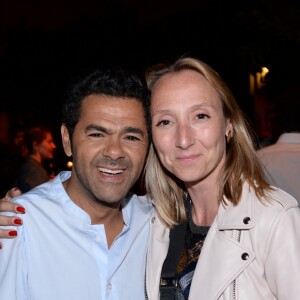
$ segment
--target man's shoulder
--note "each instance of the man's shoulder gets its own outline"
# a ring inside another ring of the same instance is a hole
[[[147,214],[151,214],[154,209],[153,203],[152,202],[148,195],[143,195],[129,194],[126,198],[126,202],[125,206],[131,206],[132,209],[139,210]]]
[[[153,207],[153,203],[152,199],[147,195],[149,194],[144,194],[146,195],[136,195],[137,199],[145,205]]]
[[[30,206],[30,205],[42,207],[43,205],[47,205],[50,201],[49,200],[54,200],[51,202],[61,202],[61,200],[64,196],[64,190],[62,186],[61,181],[60,175],[59,175],[54,178],[54,179],[42,184],[38,185],[38,186],[33,188],[29,191],[25,193],[24,193],[17,197],[12,199],[13,202],[26,206]],[[49,201],[42,201],[44,200],[48,200]]]
[[[147,194],[145,195],[134,195],[135,202],[142,207],[152,210],[154,209],[153,203],[149,196]]]
[[[44,183],[19,196],[12,199],[12,202],[22,205],[25,207],[36,206],[36,205],[41,206],[43,206],[45,202],[43,200],[47,199],[48,200],[49,199],[49,195],[46,190],[50,191],[50,185],[48,188],[49,183]]]

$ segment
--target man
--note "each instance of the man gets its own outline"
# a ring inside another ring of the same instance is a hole
[[[300,183],[299,179],[300,175],[300,128],[299,115],[300,106],[299,97],[300,89],[297,82],[297,84],[288,88],[281,94],[278,95],[277,116],[276,121],[281,133],[276,143],[263,148],[257,151],[258,156],[261,160],[265,167],[265,174],[269,183],[284,190],[296,198],[300,204]]]
[[[27,211],[23,218],[25,224],[17,229],[18,239],[5,240],[5,246],[0,252],[0,281],[1,299],[9,300],[18,299],[70,299],[74,300],[90,299],[144,299],[144,281],[146,254],[150,216],[153,209],[151,203],[128,192],[138,179],[142,171],[149,144],[149,132],[148,91],[135,75],[120,70],[96,71],[76,85],[72,91],[63,109],[63,120],[61,128],[62,143],[67,156],[72,156],[73,162],[72,172],[62,172],[54,179],[12,200],[17,204],[16,211],[23,207]],[[19,219],[15,217],[1,220],[8,223]],[[8,203],[4,202],[1,210],[9,208]],[[12,229],[4,234],[11,235]]]
[[[263,148],[257,151],[258,157],[260,158],[266,169],[265,175],[269,183],[275,186],[279,187],[287,192],[296,198],[300,204],[300,157],[300,130],[297,132],[286,132],[280,135],[276,143],[269,146]]]

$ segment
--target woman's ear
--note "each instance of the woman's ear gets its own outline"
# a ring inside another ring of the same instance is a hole
[[[233,136],[234,130],[231,122],[230,119],[227,119],[226,134],[225,132],[226,136],[230,135]]]
[[[226,140],[228,144],[230,141],[233,136],[234,132],[232,124],[228,118],[227,122],[226,131],[225,136],[226,134]]]
[[[67,128],[63,123],[61,127],[61,132],[62,142],[65,154],[69,157],[73,155],[72,154],[71,144],[69,132]]]

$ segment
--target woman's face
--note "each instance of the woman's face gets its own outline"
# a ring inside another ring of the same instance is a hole
[[[44,140],[38,145],[37,144],[37,149],[40,154],[42,159],[53,159],[53,152],[56,148],[56,146],[53,140],[53,138],[50,132],[49,131],[46,135]]]
[[[219,95],[206,79],[200,74],[195,71],[189,70],[185,70],[178,73],[169,74],[165,75],[156,82],[152,89],[151,104],[152,127],[153,141],[161,161],[165,168],[185,183],[188,184],[194,184],[204,180],[211,180],[215,183],[218,179],[225,160],[226,148],[226,134],[233,128],[229,121],[224,117],[221,100]]]

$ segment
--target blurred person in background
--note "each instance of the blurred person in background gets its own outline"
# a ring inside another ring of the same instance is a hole
[[[53,159],[53,153],[56,148],[50,129],[43,126],[36,126],[25,130],[23,140],[24,145],[27,150],[27,154],[24,159],[19,169],[15,183],[16,186],[20,188],[23,193],[28,191],[37,186],[48,181],[54,177],[54,173],[53,170],[48,171],[44,165],[46,161],[48,162]]]
[[[15,115],[7,108],[1,108],[0,111],[0,179],[0,196],[3,197],[8,189],[13,185],[16,177],[18,168],[23,158],[26,154],[26,150],[23,144],[23,127],[21,124],[17,124]]]
[[[15,175],[14,170],[13,164],[13,160],[10,154],[11,152],[11,143],[10,139],[11,133],[11,119],[8,112],[2,109],[0,112],[0,179],[1,177],[0,186],[0,197],[4,196],[8,188],[12,187],[12,182]]]
[[[300,101],[299,97],[300,93],[300,88],[294,84],[292,87],[285,88],[283,92],[279,93],[276,102],[277,106],[276,107],[277,114],[276,121],[281,133],[276,142],[268,146],[258,150],[257,154],[265,167],[265,174],[268,181],[271,185],[281,188],[296,198],[299,204],[300,198],[300,124],[298,115],[300,110]]]

